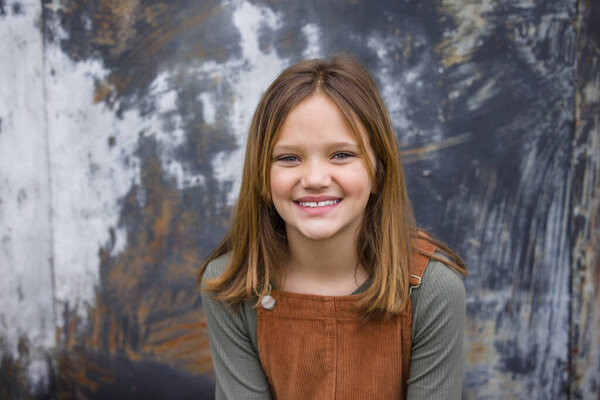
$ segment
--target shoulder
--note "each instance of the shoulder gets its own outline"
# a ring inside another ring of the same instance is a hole
[[[419,288],[412,291],[411,300],[413,319],[413,328],[418,328],[431,323],[441,323],[448,318],[457,319],[464,319],[466,306],[466,295],[463,280],[460,274],[443,263],[432,259],[428,264],[422,278],[422,282]]]
[[[229,263],[231,257],[231,253],[229,252],[218,257],[209,262],[209,263],[204,274],[203,279],[212,279],[217,277],[221,275],[225,270]]]
[[[424,292],[432,292],[441,295],[449,295],[452,297],[465,298],[465,291],[462,276],[455,270],[443,263],[436,260],[430,260],[424,273],[422,280],[422,287]]]
[[[459,399],[461,394],[462,370],[462,361],[466,305],[464,285],[460,275],[442,262],[430,260],[422,278],[421,286],[412,292],[411,301],[413,313],[411,331],[411,359],[407,398],[413,399],[446,398]]]
[[[240,307],[233,307],[225,301],[217,300],[215,298],[215,293],[212,291],[206,291],[205,284],[206,280],[215,279],[222,275],[228,267],[232,254],[228,252],[210,261],[206,268],[205,272],[202,278],[201,289],[201,296],[207,307],[213,307],[228,311],[230,313],[236,312],[237,314],[254,311],[253,306],[256,300],[254,298],[248,299],[241,304]]]
[[[226,301],[218,300],[214,291],[206,289],[206,281],[217,278],[223,274],[229,263],[231,256],[229,252],[210,261],[206,268],[201,284],[201,289],[200,293],[202,298],[204,310],[205,309],[206,314],[213,313],[217,319],[234,317],[241,320],[243,316],[244,303],[241,307],[233,307],[228,303]]]
[[[215,337],[222,336],[226,336],[230,339],[236,337],[241,343],[245,343],[257,350],[257,321],[256,310],[254,306],[256,299],[249,299],[244,302],[238,307],[232,307],[228,304],[214,298],[214,293],[201,290],[201,295],[204,309],[214,345],[217,346]],[[202,282],[206,279],[212,279],[218,277],[224,272],[228,265],[231,258],[231,253],[227,253],[212,260],[207,266]]]

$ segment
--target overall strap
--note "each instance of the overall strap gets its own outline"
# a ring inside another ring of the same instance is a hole
[[[411,265],[410,270],[409,282],[410,288],[409,293],[411,293],[413,288],[416,288],[420,286],[422,277],[424,273],[426,267],[430,259],[430,257],[419,253],[415,251]],[[437,248],[437,246],[422,238],[418,238],[416,241],[416,248],[426,253],[433,254]]]
[[[410,295],[413,289],[418,288],[421,284],[423,275],[431,257],[421,254],[416,249],[413,254],[409,272],[409,300],[406,309],[402,315],[402,366],[403,398],[406,398],[407,382],[409,377],[412,337],[412,315]],[[415,248],[426,253],[433,254],[437,246],[422,238],[416,238]]]

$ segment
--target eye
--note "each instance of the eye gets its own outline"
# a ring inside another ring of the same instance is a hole
[[[275,157],[275,161],[286,163],[294,163],[300,160],[299,159],[299,158],[293,155],[280,155],[282,156],[277,156]]]
[[[338,160],[344,160],[349,158],[354,157],[354,155],[353,153],[345,152],[339,152],[335,154],[334,154],[332,158]]]

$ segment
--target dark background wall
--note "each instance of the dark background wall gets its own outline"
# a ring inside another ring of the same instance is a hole
[[[142,1],[0,0],[0,368],[0,399],[212,398],[213,380],[205,323],[194,279],[200,261],[225,233],[239,182],[246,129],[261,92],[284,67],[302,58],[349,51],[371,69],[386,100],[403,153],[409,188],[419,223],[450,244],[466,259],[470,274],[465,281],[468,299],[463,398],[472,399],[600,399],[600,63],[600,4],[589,0],[511,1],[507,0],[365,1]]]

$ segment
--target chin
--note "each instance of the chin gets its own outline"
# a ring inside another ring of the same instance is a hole
[[[303,230],[299,231],[300,235],[306,239],[315,240],[324,240],[329,239],[335,236],[338,231],[327,229],[309,229],[307,230]]]
[[[321,240],[325,240],[330,239],[333,235],[328,234],[324,233],[320,233],[316,234],[303,234],[302,236],[306,238],[307,239],[317,241]]]

